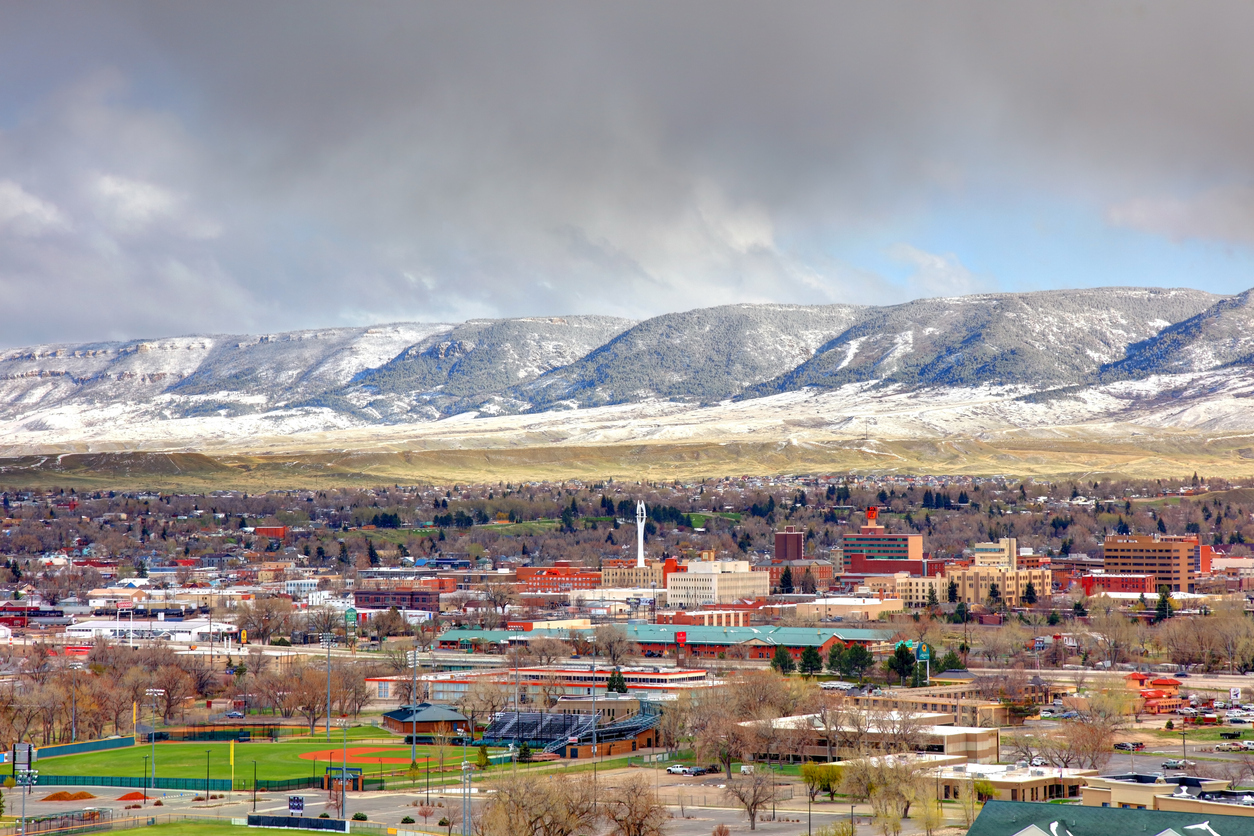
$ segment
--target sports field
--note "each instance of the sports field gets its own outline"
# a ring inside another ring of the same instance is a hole
[[[254,760],[258,778],[271,780],[322,775],[327,765],[339,765],[343,759],[343,743],[333,735],[333,741],[303,739],[298,742],[252,742],[235,744],[235,778],[252,780]],[[155,751],[157,776],[168,778],[205,778],[207,765],[210,779],[231,778],[230,745],[225,742],[158,742]],[[152,756],[152,745],[138,745],[120,749],[41,759],[37,765],[41,775],[126,776],[141,777],[144,773],[144,756]],[[402,770],[410,764],[410,746],[383,743],[355,741],[350,737],[348,744],[348,765],[362,768],[366,776]],[[437,746],[417,746],[417,760],[425,772],[429,760],[431,770],[438,770],[439,754]],[[446,746],[444,753],[445,770],[458,769],[463,755],[460,747]],[[477,752],[470,749],[468,756],[474,761]]]

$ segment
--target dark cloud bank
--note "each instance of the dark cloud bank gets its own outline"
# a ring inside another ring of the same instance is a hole
[[[1101,212],[1111,226],[1247,246],[1254,237],[1254,52],[1254,6],[1244,3],[460,3],[9,3],[0,8],[0,286],[5,314],[0,344],[210,331],[244,331],[391,320],[595,312],[633,317],[730,301],[885,303],[921,293],[971,289],[962,265],[903,243],[893,253],[918,267],[922,282],[892,283],[834,256],[832,242],[858,239],[972,193],[1011,206],[1043,196]]]

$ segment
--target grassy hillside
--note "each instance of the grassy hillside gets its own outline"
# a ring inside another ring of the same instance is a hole
[[[1189,433],[1161,433],[1133,438],[1076,434],[1040,438],[1023,431],[994,439],[852,440],[826,442],[741,442],[656,443],[591,446],[557,445],[478,449],[355,452],[351,451],[253,455],[178,453],[94,453],[0,459],[0,485],[129,488],[199,491],[213,489],[256,490],[360,484],[433,483],[610,477],[629,480],[809,473],[881,472],[1098,478],[1102,476],[1179,477],[1198,473],[1241,479],[1254,473],[1254,451],[1247,437],[1215,438]]]

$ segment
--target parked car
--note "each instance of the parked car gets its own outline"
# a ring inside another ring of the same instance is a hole
[[[1233,742],[1220,742],[1215,747],[1215,751],[1220,752],[1224,752],[1245,751],[1245,747],[1241,743]]]
[[[1048,762],[1043,758],[1039,756],[1032,758],[1031,763],[1031,767],[1043,767],[1048,766]]]
[[[692,770],[690,767],[682,765],[672,765],[667,768],[667,773],[677,775],[692,775]]]
[[[1173,759],[1175,758],[1166,760],[1162,764],[1162,768],[1166,770],[1181,770],[1196,765],[1194,762],[1183,759]]]
[[[1140,742],[1121,742],[1114,745],[1114,749],[1121,751],[1141,751],[1145,748],[1145,744]]]
[[[689,774],[693,776],[701,776],[709,773],[706,768],[699,766],[695,766],[690,769]]]
[[[1231,724],[1237,725],[1238,724],[1250,724],[1250,720],[1242,716],[1237,716],[1235,717],[1229,716],[1228,721]]]
[[[225,714],[225,717],[229,719],[244,719],[245,715],[241,712],[237,711],[230,711]]]

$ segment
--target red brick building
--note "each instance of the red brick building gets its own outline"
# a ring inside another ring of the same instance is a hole
[[[518,579],[527,593],[537,594],[566,592],[584,589],[595,589],[601,586],[601,572],[587,569],[581,566],[574,566],[568,561],[558,561],[551,567],[520,567],[517,571]]]
[[[797,531],[794,526],[786,526],[785,530],[775,532],[774,561],[784,561],[801,560],[804,556],[804,550],[805,536],[804,532]]]

